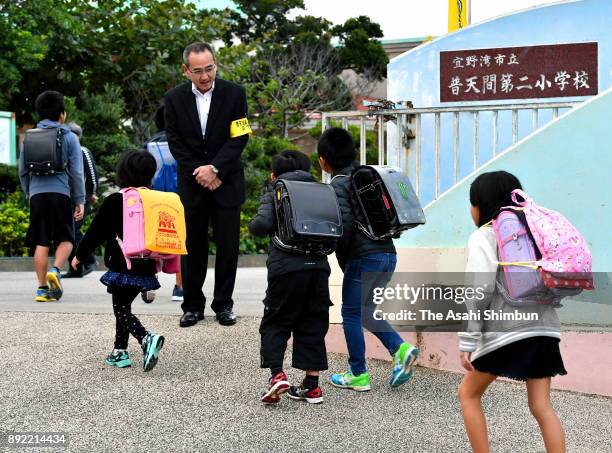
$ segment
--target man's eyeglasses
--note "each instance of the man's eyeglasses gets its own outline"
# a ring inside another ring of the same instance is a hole
[[[216,64],[214,64],[208,66],[204,68],[197,68],[192,70],[191,68],[187,67],[189,73],[196,76],[200,76],[204,74],[211,75],[217,68]]]

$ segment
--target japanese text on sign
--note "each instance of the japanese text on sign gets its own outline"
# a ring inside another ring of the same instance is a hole
[[[598,91],[597,54],[597,43],[584,43],[526,47],[448,51],[440,52],[440,102],[449,102],[506,99],[542,98],[595,95]]]

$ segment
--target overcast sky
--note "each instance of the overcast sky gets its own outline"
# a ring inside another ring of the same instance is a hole
[[[304,0],[307,14],[324,17],[334,23],[341,23],[350,17],[366,15],[383,27],[384,39],[396,39],[418,37],[430,35],[437,36],[447,33],[447,16],[448,0]],[[471,12],[472,24],[494,17],[534,6],[557,2],[553,0],[472,0]],[[305,11],[296,11],[296,15],[303,15]]]

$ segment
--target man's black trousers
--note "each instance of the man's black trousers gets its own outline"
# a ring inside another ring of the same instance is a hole
[[[325,337],[328,330],[330,301],[328,281],[329,273],[325,270],[312,270],[289,273],[275,277],[269,281],[264,302],[264,315],[260,325],[261,343],[261,368],[282,368],[288,339],[293,335],[293,354],[292,367],[303,370],[326,370],[328,366],[325,342]]]
[[[212,225],[213,239],[216,245],[216,253],[214,296],[211,307],[215,313],[233,308],[232,296],[234,288],[237,268],[239,248],[240,220],[240,206],[232,208],[223,208],[216,206],[212,201],[194,208],[185,210],[187,236],[186,245],[188,254],[183,256],[181,260],[181,268],[183,280],[184,300],[182,307],[183,312],[204,311],[206,299],[202,290],[207,271],[209,241],[208,232],[209,224]]]

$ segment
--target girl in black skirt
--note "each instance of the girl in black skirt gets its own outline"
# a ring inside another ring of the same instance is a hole
[[[466,332],[460,332],[460,360],[467,372],[459,387],[459,396],[466,430],[474,453],[489,452],[486,421],[480,399],[488,387],[499,376],[526,382],[529,408],[539,424],[547,452],[565,452],[564,430],[550,400],[551,377],[566,374],[559,347],[560,337],[560,323],[554,308],[548,304],[535,307],[519,308],[508,305],[497,290],[496,281],[502,276],[498,266],[498,252],[495,234],[489,224],[503,206],[514,205],[510,197],[513,189],[522,189],[517,177],[503,171],[482,174],[475,179],[470,188],[471,215],[478,229],[469,238],[468,249],[467,275],[475,279],[476,287],[490,288],[484,299],[473,303],[480,313],[487,311],[504,314],[512,312],[538,313],[537,320],[529,321],[503,320],[485,320],[469,321]]]
[[[98,246],[105,244],[105,264],[109,270],[100,279],[112,296],[113,308],[116,320],[116,332],[114,348],[106,360],[105,364],[122,368],[131,366],[132,362],[127,351],[128,342],[130,333],[137,339],[143,350],[143,369],[148,372],[156,365],[159,351],[164,344],[164,337],[146,330],[138,319],[131,311],[131,303],[141,292],[158,289],[160,285],[156,276],[156,262],[150,259],[131,259],[132,267],[128,270],[125,258],[117,240],[123,238],[123,195],[118,192],[107,196],[87,232],[79,244],[76,255],[71,264],[75,270],[77,265],[93,253]],[[142,150],[128,150],[119,157],[116,173],[116,179],[120,187],[149,187],[156,169],[156,162],[152,155]]]

